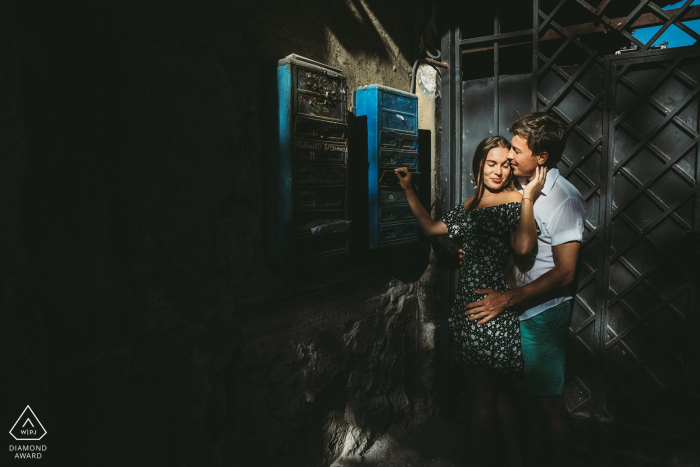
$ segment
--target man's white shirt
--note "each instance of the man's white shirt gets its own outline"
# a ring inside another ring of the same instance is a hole
[[[577,189],[559,173],[558,169],[554,168],[548,171],[545,184],[540,195],[534,204],[534,215],[541,231],[538,236],[536,248],[528,255],[516,256],[515,260],[516,266],[515,271],[518,288],[535,280],[554,267],[552,247],[569,242],[583,240],[584,225],[587,209],[584,199]],[[552,307],[572,298],[567,288],[553,290],[542,296],[537,297],[522,304],[526,309],[520,316],[520,321],[528,319]],[[525,184],[528,180],[522,180]]]

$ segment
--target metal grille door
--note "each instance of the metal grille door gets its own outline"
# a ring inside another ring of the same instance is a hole
[[[684,418],[687,376],[686,364],[689,339],[699,338],[688,331],[698,309],[691,301],[691,250],[687,232],[699,228],[698,175],[698,96],[700,92],[700,51],[671,53],[667,52],[646,52],[631,59],[612,55],[605,59],[610,111],[607,115],[606,154],[608,178],[605,189],[605,209],[604,282],[609,285],[603,311],[598,409],[603,420],[649,429],[659,432],[678,431]]]
[[[503,134],[515,117],[507,113],[514,110],[522,114],[529,100],[530,110],[551,112],[566,120],[568,139],[559,170],[583,194],[588,210],[578,272],[567,354],[565,400],[571,416],[580,422],[575,426],[596,429],[579,431],[593,443],[639,453],[645,439],[672,451],[662,440],[696,434],[700,394],[700,306],[697,281],[700,276],[700,203],[698,147],[699,137],[700,50],[697,46],[675,49],[651,50],[665,31],[676,28],[697,42],[700,38],[686,23],[700,18],[700,6],[688,0],[679,3],[644,0],[532,0],[532,29],[500,31],[511,11],[495,1],[493,34],[472,38],[466,23],[443,36],[442,55],[450,60],[449,72],[442,75],[442,153],[441,176],[445,211],[472,194],[469,173],[471,153],[480,139],[491,134]],[[509,76],[501,71],[500,54],[525,44],[532,49],[532,72]],[[493,77],[464,78],[471,66],[479,63],[476,53],[493,53]],[[636,29],[657,26],[653,36],[642,42],[635,33]],[[620,439],[633,440],[621,448]]]

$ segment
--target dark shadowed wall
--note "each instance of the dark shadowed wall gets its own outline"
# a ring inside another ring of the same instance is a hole
[[[265,135],[270,116],[266,109],[277,60],[293,52],[342,69],[348,78],[348,90],[374,82],[407,91],[421,33],[430,40],[431,2],[390,0],[222,1],[57,2],[3,1],[0,10],[0,277],[2,284],[2,422],[9,428],[28,403],[46,428],[44,465],[327,466],[340,456],[359,455],[390,427],[436,410],[433,365],[437,303],[437,269],[430,264],[428,243],[380,252],[368,252],[359,241],[352,255],[300,265],[273,268],[266,259]],[[430,114],[421,128],[434,128]]]

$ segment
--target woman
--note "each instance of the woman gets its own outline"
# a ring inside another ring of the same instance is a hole
[[[515,381],[523,378],[518,316],[513,310],[506,310],[495,318],[482,324],[469,320],[465,313],[465,305],[484,298],[475,294],[474,290],[490,288],[500,291],[509,290],[504,270],[511,254],[528,254],[536,245],[537,231],[533,209],[533,197],[537,195],[544,185],[546,169],[538,170],[535,179],[523,188],[523,195],[514,190],[514,179],[507,155],[511,147],[504,137],[497,136],[484,139],[477,147],[473,161],[473,170],[476,180],[476,194],[449,212],[439,221],[433,220],[421,204],[412,189],[410,172],[405,168],[394,169],[424,235],[446,235],[461,240],[464,256],[456,299],[452,307],[448,324],[454,335],[454,355],[464,369],[467,390],[472,402],[470,426],[472,446],[472,466],[486,465],[490,438],[494,430],[497,415],[508,447],[508,464],[513,467],[522,465],[518,437],[517,418],[513,394]]]

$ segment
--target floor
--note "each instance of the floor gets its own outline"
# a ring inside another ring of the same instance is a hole
[[[367,452],[364,457],[342,458],[337,460],[332,467],[469,467],[470,463],[466,440],[467,436],[466,427],[456,423],[434,417],[422,421],[416,422],[407,427],[394,427]],[[629,467],[630,464],[594,459],[582,452],[576,452],[572,461],[571,467]],[[494,458],[493,467],[505,467],[504,461]]]

